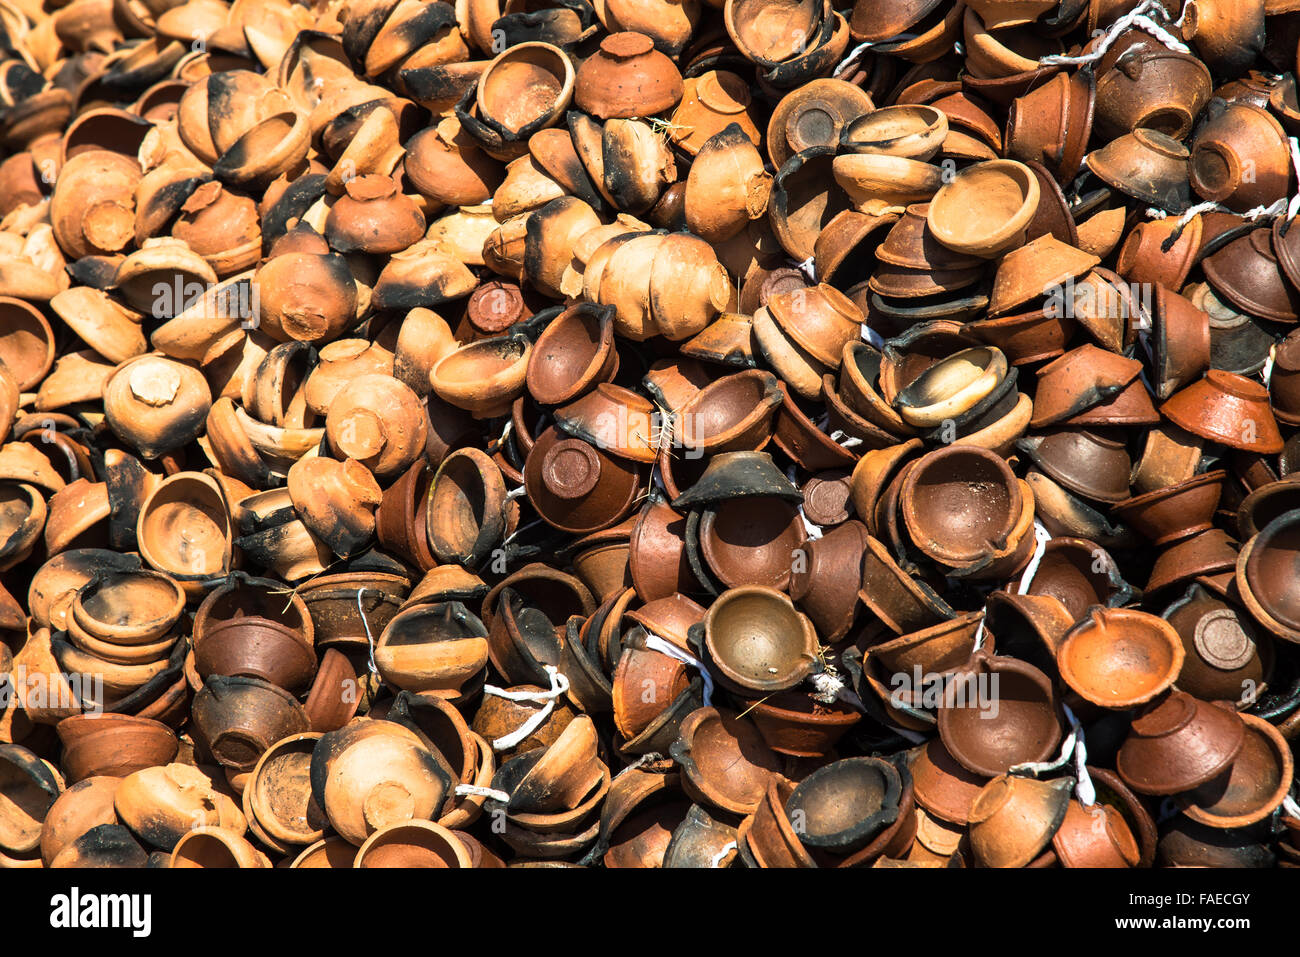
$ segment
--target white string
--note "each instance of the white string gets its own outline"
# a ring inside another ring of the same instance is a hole
[[[814,541],[821,539],[823,536],[823,532],[820,526],[813,522],[807,517],[802,504],[798,507],[798,513],[806,533],[809,540]]]
[[[501,790],[468,784],[458,784],[454,792],[456,796],[479,796],[504,803],[508,803],[511,794]]]
[[[484,685],[484,693],[516,702],[542,703],[543,707],[532,715],[515,731],[492,742],[494,750],[508,750],[525,739],[544,723],[554,709],[556,699],[569,690],[569,680],[554,666],[545,664],[544,668],[550,679],[551,687],[549,691],[536,692],[510,691],[490,685]]]
[[[369,658],[369,670],[374,676],[379,676],[379,671],[375,658],[375,642],[362,605],[362,596],[367,589],[363,587],[358,589],[356,598],[358,610],[368,640]]]
[[[1034,553],[1021,578],[1018,589],[1018,594],[1025,595],[1038,569],[1045,552],[1045,547],[1052,537],[1045,527],[1035,518],[1033,531],[1036,543]]]
[[[985,633],[985,620],[982,614],[974,638],[973,651],[978,651],[982,649],[984,643]]]
[[[543,524],[543,520],[538,519],[517,529],[503,540],[502,545],[503,547],[513,541],[516,537],[524,532]]]
[[[852,49],[845,58],[834,70],[832,76],[839,76],[846,71],[855,65],[865,52],[869,50],[877,41],[867,41],[859,44]]]
[[[1273,372],[1277,343],[1275,342],[1270,348],[1267,358],[1262,371],[1262,380],[1266,389],[1270,387],[1271,383],[1271,376]]]
[[[811,256],[800,262],[791,262],[792,266],[800,271],[811,281],[816,282],[815,269],[815,257]]]
[[[647,635],[644,640],[645,648],[661,653],[682,662],[695,669],[700,675],[703,681],[703,704],[706,708],[711,705],[713,690],[713,683],[709,672],[701,661],[675,645],[656,635]]]
[[[710,868],[718,868],[722,860],[733,851],[738,850],[738,845],[737,841],[733,840],[724,845],[717,854],[710,859]]]
[[[834,430],[830,435],[831,440],[835,442],[845,449],[852,449],[863,444],[863,440],[855,436],[851,436],[841,430]]]
[[[506,499],[509,500],[515,499],[520,497],[526,495],[526,490],[525,486],[521,485],[520,486],[506,493]]]
[[[1085,737],[1081,724],[1067,704],[1062,703],[1062,707],[1076,737],[1076,743],[1074,755],[1076,776],[1075,795],[1085,807],[1090,806],[1096,803],[1096,791],[1086,767],[1087,757],[1087,751]]]
[[[1292,796],[1288,793],[1284,798],[1281,806],[1288,816],[1295,818],[1300,818],[1300,806]]]
[[[1288,146],[1293,169],[1297,177],[1298,184],[1300,182],[1300,141],[1295,137],[1288,137]],[[1300,206],[1300,190],[1296,196],[1291,199],[1286,209],[1286,216],[1289,223],[1294,218]]]
[[[1190,52],[1188,47],[1147,14],[1152,14],[1173,26],[1181,26],[1182,16],[1176,21],[1170,21],[1168,14],[1158,0],[1145,0],[1133,10],[1118,19],[1101,37],[1092,52],[1076,56],[1057,54],[1042,57],[1038,62],[1044,66],[1065,65],[1081,65],[1093,63],[1102,58],[1119,37],[1130,29],[1136,27],[1148,33],[1172,50],[1186,55]]]
[[[1025,762],[1014,765],[1009,769],[1009,773],[1035,775],[1055,771],[1067,765],[1070,761],[1075,749],[1078,738],[1078,728],[1073,726],[1063,742],[1060,753],[1056,759],[1042,762]]]

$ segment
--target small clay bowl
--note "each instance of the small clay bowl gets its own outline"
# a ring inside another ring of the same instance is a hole
[[[1086,498],[1102,502],[1116,503],[1128,498],[1131,463],[1124,443],[1097,433],[1083,430],[1056,430],[1040,436],[1027,436],[1018,440],[1016,445],[1030,457],[1036,465],[1062,486]]]
[[[1181,214],[1190,205],[1190,190],[1188,184],[1188,168],[1189,152],[1185,146],[1161,132],[1149,129],[1137,129],[1123,135],[1088,155],[1085,160],[1088,169],[1103,181],[1126,195],[1174,214]]]
[[[1227,769],[1244,747],[1246,723],[1234,712],[1197,699],[1181,691],[1173,691],[1133,720],[1131,732],[1118,751],[1116,759],[1119,775],[1130,787],[1143,794],[1164,795],[1188,791],[1215,778]]]
[[[470,850],[455,832],[431,821],[413,820],[394,823],[379,829],[369,836],[356,853],[352,866],[356,868],[448,868],[471,869],[474,865]]]
[[[1193,820],[1211,827],[1224,829],[1247,827],[1271,815],[1281,804],[1289,790],[1294,770],[1294,759],[1290,747],[1279,728],[1252,714],[1241,714],[1246,731],[1242,749],[1225,772],[1177,797],[1184,813]]]
[[[246,803],[259,826],[274,840],[290,847],[309,845],[323,839],[327,821],[324,811],[313,800],[310,778],[310,764],[313,748],[321,736],[321,732],[306,732],[284,738],[267,750],[259,759],[245,788]]]
[[[449,697],[459,693],[463,685],[484,668],[488,659],[488,631],[482,622],[458,601],[408,606],[390,620],[375,644],[374,659],[381,675],[394,686],[413,692],[435,692]]]
[[[725,587],[735,588],[747,585],[760,585],[784,591],[790,587],[792,553],[807,541],[807,535],[798,511],[793,505],[778,499],[752,497],[722,503],[704,510],[698,524],[698,549],[710,570]]]
[[[519,140],[558,121],[573,96],[575,73],[572,62],[562,50],[548,43],[524,42],[512,46],[497,56],[478,78],[476,97],[479,116],[507,140]],[[528,90],[528,96],[520,96],[520,90]]]
[[[678,738],[670,750],[673,757],[683,768],[683,785],[691,795],[729,812],[743,815],[753,812],[763,798],[770,780],[779,772],[780,760],[776,753],[770,750],[752,722],[731,712],[708,707],[695,710],[682,721]]]
[[[1140,532],[1156,546],[1164,546],[1211,528],[1215,511],[1218,506],[1227,474],[1220,470],[1195,476],[1183,482],[1176,483],[1117,503],[1113,508],[1115,516]]]
[[[977,864],[986,867],[1025,867],[1045,849],[1064,820],[1069,805],[1072,779],[1060,778],[1048,781],[1003,775],[986,784],[972,803],[970,813],[970,839],[972,852]]]
[[[192,599],[203,594],[198,582],[206,578],[225,574],[230,569],[232,554],[232,530],[224,494],[220,486],[207,474],[181,471],[164,479],[147,498],[140,510],[136,531],[142,557],[154,568],[168,574],[180,582]]]
[[[454,451],[441,462],[430,485],[425,507],[428,540],[431,550],[439,562],[475,568],[482,564],[506,532],[506,489],[502,473],[493,460],[477,449],[466,448]]]
[[[167,866],[171,868],[201,868],[216,869],[271,868],[267,857],[236,831],[222,827],[203,826],[194,828],[179,839],[173,849]]]
[[[935,194],[931,201],[927,221],[933,235],[943,245],[957,252],[985,259],[997,258],[1024,243],[1026,228],[1037,210],[1040,192],[1037,178],[1027,166],[1010,160],[996,160],[976,164],[963,170]]]
[[[1269,403],[1267,389],[1243,376],[1211,368],[1204,377],[1174,394],[1160,409],[1161,413],[1176,425],[1193,434],[1243,451],[1273,454],[1281,451],[1283,443]]]
[[[966,666],[953,672],[938,712],[938,728],[945,746],[958,761],[974,772],[988,776],[1001,774],[1018,764],[1045,760],[1055,752],[1062,733],[1050,680],[1036,668],[1009,656],[994,656],[982,650],[975,652]]]
[[[867,845],[881,830],[894,822],[899,814],[902,785],[898,770],[890,762],[876,758],[866,757],[834,761],[816,770],[797,785],[786,804],[786,813],[801,825],[797,830],[804,845],[838,855],[852,854]]]
[[[1136,867],[1140,860],[1140,851],[1136,840],[1121,812],[1111,805],[1098,803],[1085,807],[1079,800],[1071,799],[1063,823],[1052,838],[1052,849],[1064,867],[1117,868]]]
[[[926,454],[907,474],[900,493],[903,517],[910,537],[923,552],[934,560],[953,567],[971,565],[1004,549],[1022,511],[1022,497],[1019,484],[1003,459],[986,450],[975,447],[955,445]]]
[[[215,788],[210,777],[197,767],[175,763],[141,769],[122,779],[114,796],[114,808],[119,820],[148,847],[170,852],[194,827],[223,827],[242,832],[245,822],[237,805],[230,797]]]
[[[1079,622],[1065,635],[1057,655],[1061,676],[1067,685],[1087,701],[1102,707],[1120,710],[1147,703],[1172,686],[1183,666],[1185,652],[1177,633],[1168,622],[1148,613],[1132,609],[1094,607],[1088,618]]]
[[[301,706],[289,692],[260,679],[214,675],[208,677],[201,691],[196,694],[191,707],[192,726],[194,735],[222,766],[239,771],[251,771],[262,754],[276,742],[289,735],[308,731],[309,721]]]
[[[712,661],[727,680],[748,691],[771,692],[791,688],[810,674],[816,657],[817,638],[810,621],[796,609],[787,596],[771,588],[759,586],[745,586],[725,591],[710,607],[704,623],[704,644]]]
[[[925,370],[897,394],[893,403],[904,422],[914,427],[936,427],[946,420],[958,418],[972,409],[993,392],[1006,376],[1008,366],[1005,354],[993,346],[981,346],[956,353]]]
[[[986,783],[986,778],[967,770],[951,756],[939,738],[935,737],[927,743],[911,752],[910,768],[917,804],[929,814],[942,821],[964,827],[969,822],[972,804]]]
[[[547,405],[562,405],[575,399],[612,375],[619,363],[614,345],[611,309],[580,302],[568,308],[555,317],[538,338],[530,355],[526,373],[527,390],[537,402]]]
[[[927,161],[939,151],[948,132],[949,122],[946,113],[931,106],[907,104],[887,107],[867,113],[843,127],[840,137],[840,147],[854,153],[877,153]]]
[[[75,783],[97,776],[124,777],[143,768],[167,764],[175,758],[179,747],[176,735],[170,728],[160,722],[123,714],[75,715],[60,722],[57,728],[64,750],[61,766],[69,781]]]

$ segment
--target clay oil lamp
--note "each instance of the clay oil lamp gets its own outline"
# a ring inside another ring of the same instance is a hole
[[[245,790],[246,815],[251,825],[255,823],[271,840],[288,847],[310,845],[322,839],[328,822],[324,812],[313,800],[310,778],[311,753],[321,733],[307,732],[288,737],[278,742],[263,754],[254,768]]]
[[[1192,145],[1189,172],[1192,188],[1204,199],[1223,204],[1236,211],[1245,211],[1259,205],[1267,206],[1287,194],[1291,173],[1286,133],[1279,122],[1266,110],[1246,103],[1234,102],[1198,130]]]
[[[1223,300],[1245,313],[1278,322],[1291,323],[1300,315],[1300,296],[1285,279],[1285,270],[1281,267],[1273,239],[1274,232],[1264,228],[1257,228],[1237,238],[1204,259],[1204,271],[1211,287]]]
[[[1268,392],[1262,386],[1242,376],[1212,368],[1204,377],[1174,394],[1161,408],[1161,412],[1176,425],[1195,435],[1238,449],[1273,455],[1281,450],[1282,442],[1272,411],[1268,404]]]
[[[477,449],[459,449],[443,460],[431,483],[425,507],[429,545],[439,561],[471,567],[480,565],[505,532],[506,491],[500,470],[492,460]]]
[[[1243,696],[1243,688],[1266,689],[1272,667],[1272,647],[1241,610],[1219,600],[1198,584],[1189,588],[1187,595],[1166,609],[1163,616],[1177,631],[1185,651],[1184,663],[1177,680],[1179,688],[1204,700],[1237,700]]]
[[[1020,486],[1003,459],[983,449],[955,445],[927,454],[908,472],[900,494],[903,515],[909,536],[919,549],[934,560],[954,568],[964,568],[988,561],[994,554],[1004,550],[1021,514],[1023,499]],[[977,498],[971,494],[976,486],[982,492]]]
[[[1189,152],[1184,145],[1158,130],[1136,129],[1115,139],[1086,157],[1085,164],[1090,171],[1109,185],[1130,197],[1176,214],[1181,213],[1190,205],[1190,190],[1188,184],[1188,170]]]
[[[1018,440],[1017,447],[1026,453],[1042,471],[1071,491],[1092,500],[1114,503],[1128,498],[1128,481],[1131,465],[1124,443],[1095,432],[1066,429]]]
[[[330,825],[341,837],[360,847],[370,835],[391,824],[414,820],[430,820],[443,803],[452,784],[448,772],[415,732],[395,722],[363,719],[321,737],[313,748],[309,769],[312,798],[326,813]]]
[[[1044,235],[1007,254],[998,265],[988,309],[991,316],[1003,315],[1045,295],[1052,296],[1056,290],[1073,285],[1073,281],[1087,275],[1099,262],[1098,258],[1066,244],[1051,235]]]
[[[704,623],[704,644],[712,661],[727,681],[749,691],[768,692],[784,690],[797,684],[811,673],[816,656],[817,638],[810,621],[796,610],[788,597],[774,589],[758,586],[746,586],[725,591],[710,607]]]
[[[122,779],[114,796],[114,807],[118,818],[145,846],[169,852],[195,827],[224,827],[241,834],[247,824],[235,802],[215,788],[211,779],[197,767],[173,763],[147,768],[133,773]]]
[[[331,208],[325,223],[325,234],[331,247],[341,253],[391,254],[404,250],[424,235],[426,223],[424,217],[413,200],[399,192],[397,185],[391,177],[379,174],[363,174],[350,179],[345,185],[345,193]]]
[[[878,153],[848,153],[835,157],[831,168],[836,182],[848,197],[853,207],[860,212],[877,213],[885,211],[892,207],[905,207],[909,204],[924,202],[936,194],[944,183],[943,172],[938,166],[901,156]]]
[[[114,808],[114,797],[121,778],[100,776],[80,781],[60,793],[45,815],[40,841],[41,859],[48,868],[61,852],[88,833],[100,827],[118,825],[118,820]]]
[[[722,242],[735,236],[766,212],[772,177],[764,169],[763,160],[753,141],[739,124],[732,123],[702,144],[688,175],[684,200],[686,221],[693,232],[712,242]]]
[[[284,737],[307,731],[309,722],[301,704],[288,692],[259,678],[212,676],[208,678],[192,702],[191,713],[196,740],[224,767],[240,772],[251,771],[262,753]]]
[[[953,617],[955,613],[929,585],[912,577],[895,562],[886,545],[872,537],[868,537],[862,557],[862,585],[857,595],[865,606],[896,634],[903,635],[924,629]]]
[[[112,656],[115,651],[132,659],[135,651],[141,652],[140,660],[149,660],[148,655],[156,652],[158,657],[165,657],[177,636],[169,634],[179,619],[186,603],[186,594],[177,582],[164,574],[144,571],[118,572],[108,571],[97,576],[79,590],[73,600],[68,621],[70,637],[88,650]]]
[[[610,771],[597,754],[597,738],[591,718],[580,716],[569,723],[554,741],[545,748],[522,753],[504,763],[493,780],[493,787],[510,795],[505,809],[519,826],[544,833],[565,828],[581,820],[609,790]]]
[[[818,866],[810,851],[804,846],[786,808],[794,790],[795,784],[779,776],[773,776],[769,781],[761,800],[753,814],[742,823],[738,835],[756,866],[764,868],[812,868]]]
[[[1062,733],[1049,678],[1032,666],[1008,656],[995,656],[981,650],[976,651],[966,666],[953,672],[938,712],[938,728],[945,747],[963,765],[979,774],[995,776],[1018,764],[1045,760],[1055,753]]]
[[[926,162],[939,151],[948,132],[949,124],[947,114],[931,106],[909,104],[888,107],[866,113],[844,127],[840,137],[840,145],[851,152],[874,153],[903,157]]]
[[[528,42],[515,45],[497,56],[478,79],[476,101],[480,119],[489,125],[507,143],[517,141],[558,121],[574,93],[575,71],[570,59],[557,47],[542,42]],[[528,97],[519,97],[521,88],[532,91]]]
[[[1210,529],[1215,509],[1218,505],[1226,473],[1218,471],[1202,474],[1172,485],[1128,499],[1114,506],[1115,515],[1144,535],[1157,546],[1163,546]]]
[[[1154,43],[1138,41],[1121,52],[1110,67],[1099,73],[1097,83],[1096,120],[1097,132],[1108,138],[1115,138],[1131,130],[1141,128],[1154,129],[1180,141],[1186,137],[1211,95],[1212,78],[1205,64],[1192,55],[1177,52]]]
[[[347,555],[360,549],[373,538],[375,526],[374,510],[382,501],[382,493],[371,472],[353,458],[340,461],[315,457],[301,459],[290,468],[288,478],[290,492],[296,509],[311,533],[322,540],[338,555]]]
[[[1161,286],[1156,286],[1155,307],[1152,311],[1156,394],[1161,399],[1168,399],[1174,392],[1193,381],[1209,367],[1211,350],[1209,317],[1186,299]]]
[[[856,708],[841,702],[825,704],[795,689],[768,696],[753,703],[747,717],[757,726],[768,746],[775,752],[796,757],[820,757],[832,752],[837,742],[861,720],[862,713]]]
[[[893,402],[904,422],[913,427],[937,427],[946,420],[955,420],[973,409],[996,389],[1006,377],[1008,366],[1005,355],[995,347],[989,346],[963,350],[929,367],[898,393]]]
[[[352,866],[356,868],[460,868],[469,869],[474,866],[470,851],[465,842],[458,838],[457,834],[431,821],[413,820],[390,824],[377,830],[369,836],[357,851]]]
[[[1077,800],[1071,799],[1064,819],[1052,839],[1052,849],[1064,867],[1093,867],[1122,868],[1139,866],[1140,852],[1136,839],[1121,813],[1112,806],[1100,803],[1085,806]]]
[[[1173,627],[1158,617],[1139,610],[1097,607],[1065,635],[1057,655],[1061,677],[1069,687],[1086,700],[1105,708],[1126,709],[1149,702],[1169,688],[1177,678],[1185,657],[1182,643]]]
[[[779,169],[793,155],[814,146],[834,147],[838,145],[845,126],[873,110],[874,102],[869,92],[841,78],[832,77],[812,80],[786,93],[773,111],[767,126],[767,147],[773,166]]]
[[[800,840],[807,846],[839,855],[852,854],[867,845],[877,833],[897,819],[902,788],[898,770],[890,762],[875,758],[852,758],[833,762],[815,771],[798,784],[787,801],[786,810],[792,821],[799,821],[804,825],[799,831]]]
[[[634,463],[608,454],[579,438],[567,437],[552,427],[541,435],[528,455],[524,475],[529,500],[549,524],[575,534],[587,534],[614,525],[627,515],[641,487],[640,474]]]
[[[3,544],[0,544],[0,569],[7,569],[22,562],[31,554],[45,527],[48,511],[45,499],[40,490],[33,486],[22,483],[6,482],[0,484],[0,502],[4,503],[0,528]]]
[[[614,374],[618,366],[617,352],[613,346],[613,329],[609,308],[580,303],[570,307],[550,322],[534,345],[527,366],[526,381],[529,394],[540,403],[548,405],[562,405],[575,399]]]
[[[1048,845],[1064,820],[1069,806],[1072,781],[1068,779],[1041,780],[1003,775],[986,784],[972,803],[970,814],[970,835],[971,849],[977,865],[987,867],[1024,867],[1036,858]]]
[[[682,662],[656,651],[635,647],[635,639],[628,638],[612,680],[614,719],[620,733],[627,739],[635,738],[640,733],[689,686],[690,678]]]
[[[459,408],[463,408],[480,418],[488,418],[501,413],[523,390],[532,344],[522,337],[505,337],[497,339],[486,339],[463,346],[440,360],[429,373],[434,393]]]
[[[840,212],[851,207],[848,198],[837,187],[832,187],[834,151],[828,147],[812,147],[791,157],[777,172],[769,201],[769,213],[774,231],[782,246],[792,257],[801,260],[814,255],[816,239],[823,228]]]
[[[201,678],[217,675],[255,677],[295,692],[307,687],[315,673],[317,662],[314,646],[314,627],[305,604],[296,594],[286,601],[274,593],[275,583],[268,580],[252,579],[240,572],[210,592],[194,615],[194,645],[195,665]]]
[[[997,160],[968,167],[939,189],[931,201],[927,221],[934,236],[941,244],[956,252],[986,259],[996,258],[1023,244],[1027,226],[1037,209],[1040,193],[1037,179],[1028,167],[1010,160]]]
[[[396,687],[416,692],[429,691],[455,697],[463,685],[482,670],[488,659],[487,628],[460,603],[454,602],[408,606],[392,618],[376,642],[374,654],[376,664],[384,678]]]
[[[268,859],[238,832],[226,828],[205,826],[193,829],[180,838],[173,849],[168,864],[169,868],[267,868],[271,866]]]
[[[1130,359],[1085,343],[1039,369],[1031,426],[1037,429],[1060,422],[1070,422],[1092,409],[1115,398],[1138,379],[1143,365],[1137,360]]]
[[[190,598],[197,598],[201,592],[198,583],[204,579],[225,574],[230,568],[232,553],[232,530],[224,495],[215,481],[205,474],[181,472],[167,478],[155,488],[141,508],[136,531],[142,557],[154,568],[180,581]]]
[[[26,748],[15,744],[0,744],[0,780],[4,781],[5,804],[4,813],[0,818],[0,847],[7,856],[26,855],[39,849],[43,825],[48,812],[63,789],[63,783],[47,764]]]
[[[778,772],[779,758],[767,746],[752,722],[733,713],[709,707],[695,710],[681,723],[678,741],[672,747],[672,755],[684,769],[683,785],[691,795],[712,805],[737,814],[751,814],[762,799],[770,779]]]
[[[122,364],[104,383],[104,406],[106,419],[117,435],[147,458],[155,458],[164,453],[180,447],[198,435],[211,403],[211,395],[204,377],[192,367],[159,356],[149,355]]]
[[[1174,691],[1142,712],[1132,723],[1132,730],[1117,754],[1117,769],[1123,781],[1139,793],[1161,795],[1188,791],[1212,780],[1229,768],[1244,747],[1246,724],[1236,713],[1197,699],[1183,692]]]
[[[391,376],[371,375],[358,378],[342,389],[333,397],[326,423],[326,432],[330,445],[341,455],[354,459],[372,471],[378,479],[391,478],[404,472],[423,451],[427,440],[428,428],[427,415],[417,395],[409,388]]]
[[[862,581],[862,556],[866,549],[867,531],[861,522],[846,521],[802,548],[805,562],[792,571],[789,583],[789,594],[803,612],[809,616],[821,637],[828,642],[839,641],[851,628],[859,602],[857,591]]]
[[[808,539],[797,509],[787,502],[761,497],[751,497],[717,504],[702,511],[696,527],[688,521],[687,534],[688,559],[692,553],[691,529],[696,528],[698,554],[707,564],[707,571],[697,568],[697,575],[712,573],[725,587],[734,588],[746,585],[759,585],[784,590],[788,589],[791,575],[791,554]]]
[[[649,116],[669,111],[681,100],[683,93],[681,74],[669,58],[656,50],[651,38],[640,32],[612,33],[601,40],[599,51],[583,62],[576,75],[574,97],[579,108],[600,119]]]
[[[1294,769],[1293,754],[1281,732],[1274,725],[1254,715],[1241,714],[1246,729],[1243,747],[1228,768],[1215,777],[1178,797],[1185,814],[1198,823],[1217,828],[1233,828],[1246,827],[1264,819],[1277,809],[1289,791]]]

